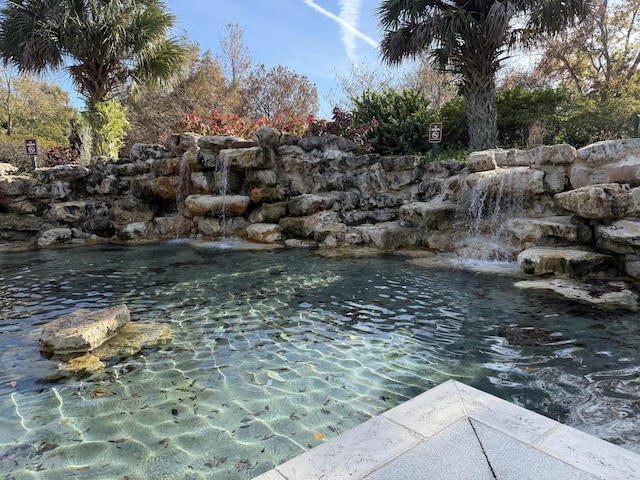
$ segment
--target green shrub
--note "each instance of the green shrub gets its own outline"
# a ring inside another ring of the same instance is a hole
[[[363,92],[360,97],[352,98],[354,108],[352,112],[354,125],[366,125],[376,121],[376,126],[369,129],[365,135],[375,152],[385,155],[402,154],[424,154],[430,147],[428,140],[429,130],[429,124],[435,120],[435,115],[423,93],[413,90],[405,89],[401,91],[390,90],[380,93],[369,91]]]

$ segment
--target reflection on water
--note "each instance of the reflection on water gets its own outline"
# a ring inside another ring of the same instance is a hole
[[[398,254],[369,258],[327,258],[300,250],[244,251],[217,248],[216,244],[172,244],[132,247],[114,245],[67,250],[0,255],[0,473],[9,478],[251,478],[444,381],[453,378],[623,446],[639,452],[640,363],[638,356],[640,328],[634,314],[603,312],[512,288],[514,278],[425,265]],[[133,321],[169,322],[175,338],[171,344],[148,350],[81,379],[62,372],[56,362],[42,358],[37,350],[38,326],[77,308],[101,309],[122,303],[129,305]]]

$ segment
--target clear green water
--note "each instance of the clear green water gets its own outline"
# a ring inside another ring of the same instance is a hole
[[[448,379],[456,379],[640,453],[640,358],[640,325],[637,314],[605,312],[514,289],[512,278],[448,268],[417,266],[402,254],[368,258],[328,259],[304,250],[236,251],[183,243],[131,247],[117,245],[0,255],[0,477],[8,479],[111,479],[240,479],[251,478]],[[103,309],[122,303],[129,305],[133,321],[169,322],[175,338],[171,344],[145,350],[94,374],[80,378],[60,372],[57,363],[41,357],[37,344],[39,325],[77,308]],[[526,346],[509,344],[503,327],[529,325],[549,331],[543,345]]]

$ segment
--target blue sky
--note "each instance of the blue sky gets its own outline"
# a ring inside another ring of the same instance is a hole
[[[306,75],[311,82],[317,86],[320,105],[319,116],[326,118],[331,118],[331,106],[326,98],[339,90],[335,73],[348,74],[352,63],[364,63],[368,65],[378,65],[380,61],[376,46],[381,36],[375,11],[382,0],[166,0],[168,7],[176,17],[176,34],[186,31],[190,39],[199,43],[202,51],[210,50],[214,56],[219,53],[220,40],[225,34],[225,24],[236,21],[244,30],[244,44],[248,49],[254,65],[266,64],[267,69],[281,64],[298,74]]]

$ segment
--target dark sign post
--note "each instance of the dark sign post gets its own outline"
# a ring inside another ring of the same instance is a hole
[[[37,157],[38,153],[37,142],[35,139],[25,139],[25,146],[27,155],[31,158],[32,168],[35,170],[37,167]]]
[[[432,145],[432,161],[436,161],[438,153],[437,145],[441,142],[442,138],[442,122],[430,123],[429,134],[429,141]]]

